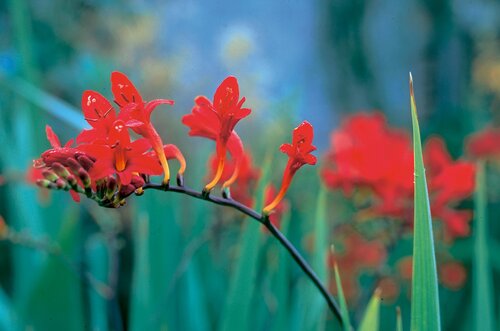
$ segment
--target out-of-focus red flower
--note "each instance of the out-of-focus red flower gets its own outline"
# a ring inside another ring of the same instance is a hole
[[[397,299],[400,293],[400,287],[398,283],[393,277],[387,276],[386,277],[382,277],[378,282],[377,286],[380,290],[381,291],[380,296],[383,303],[388,304],[392,303],[395,299]]]
[[[0,239],[4,239],[7,235],[9,231],[9,229],[3,217],[0,214]]]
[[[220,85],[215,92],[212,103],[209,99],[204,96],[198,96],[195,100],[195,105],[192,110],[191,114],[185,115],[182,119],[182,123],[190,128],[189,136],[199,136],[215,140],[216,144],[216,154],[218,158],[218,163],[217,170],[212,181],[205,186],[205,190],[210,191],[219,181],[223,173],[227,149],[232,154],[233,158],[237,158],[242,151],[241,142],[234,130],[237,123],[251,113],[250,108],[242,108],[245,98],[240,99],[237,79],[232,76],[228,76]],[[225,183],[225,187],[235,181],[235,179],[232,175],[233,179],[229,183]]]
[[[457,290],[463,287],[467,278],[467,273],[463,265],[455,261],[451,261],[440,265],[438,267],[439,274],[441,283],[447,288],[453,290]]]
[[[116,111],[108,100],[98,92],[87,90],[82,95],[82,99],[81,106],[86,120],[93,128],[83,130],[77,137],[77,143],[89,143],[99,141],[106,142],[110,131],[113,124],[116,119]]]
[[[356,188],[362,189],[369,188],[373,193],[375,202],[369,210],[373,214],[406,220],[410,225],[413,205],[413,151],[409,134],[388,127],[382,114],[358,114],[351,117],[337,130],[332,133],[332,149],[327,155],[327,165],[322,172],[323,179],[329,188],[341,188],[347,196]],[[441,139],[436,137],[428,140],[424,150],[424,159],[427,170],[432,215],[443,222],[446,238],[451,240],[457,237],[467,235],[469,231],[468,222],[470,218],[470,212],[452,210],[452,206],[469,196],[474,191],[474,164],[463,160],[453,161]]]
[[[412,277],[412,271],[413,265],[412,256],[407,256],[400,259],[397,264],[397,269],[402,279],[409,281]]]
[[[470,155],[475,158],[485,158],[500,159],[500,128],[488,127],[483,130],[472,135],[468,139],[467,146],[467,150]]]
[[[332,149],[327,155],[328,167],[323,169],[322,175],[328,187],[343,189],[346,195],[350,195],[353,189],[357,187],[368,187],[374,191],[379,199],[379,204],[374,208],[382,214],[399,215],[407,206],[407,199],[413,195],[413,182],[410,178],[413,174],[413,157],[410,137],[403,131],[390,128],[386,125],[384,116],[380,113],[361,113],[349,117],[343,124],[340,129],[333,131],[331,138]]]
[[[304,164],[315,165],[317,161],[315,156],[310,153],[317,149],[312,144],[314,135],[314,131],[312,126],[309,122],[305,121],[293,130],[292,144],[281,144],[280,151],[288,155],[289,159],[285,169],[280,190],[276,196],[263,210],[264,214],[269,214],[279,203],[283,198],[287,191],[293,177],[298,169],[300,169]]]
[[[170,172],[165,154],[162,140],[150,120],[151,113],[158,105],[165,104],[172,105],[175,101],[164,99],[158,99],[147,102],[144,102],[142,97],[139,92],[126,75],[120,72],[113,72],[111,75],[111,84],[112,92],[114,96],[115,102],[120,108],[119,119],[123,121],[124,125],[132,129],[138,134],[148,139],[160,162],[164,173],[164,178],[163,183],[168,184],[170,177]]]
[[[162,173],[162,169],[157,159],[146,153],[151,147],[149,140],[144,138],[131,142],[129,134],[124,122],[120,120],[116,120],[110,132],[109,141],[113,142],[113,145],[90,144],[82,145],[78,148],[96,159],[95,165],[91,168],[89,174],[94,181],[110,176],[116,173],[118,176],[122,185],[127,185],[131,183],[134,173],[140,173],[152,175],[157,175]]]
[[[336,234],[340,241],[338,246],[335,246],[335,250],[329,254],[328,262],[331,268],[337,263],[342,278],[343,290],[349,289],[347,293],[345,293],[347,300],[352,301],[356,299],[358,295],[358,291],[357,280],[362,272],[369,272],[377,269],[387,260],[387,252],[383,243],[378,240],[367,240],[350,226],[345,226],[337,229]]]
[[[426,142],[424,150],[424,160],[426,165],[428,181],[428,186],[431,197],[431,212],[434,217],[441,220],[445,226],[445,238],[451,240],[457,237],[467,236],[469,233],[469,228],[468,224],[472,217],[472,212],[465,210],[454,210],[450,206],[461,201],[471,195],[474,190],[475,180],[475,165],[466,161],[453,161],[446,148],[444,141],[440,138],[436,137],[432,137]]]

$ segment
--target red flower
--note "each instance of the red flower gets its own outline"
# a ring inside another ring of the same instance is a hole
[[[467,278],[467,274],[466,270],[463,265],[458,262],[451,261],[443,264],[439,266],[439,270],[440,282],[446,287],[452,290],[457,290],[463,287]]]
[[[294,129],[293,133],[292,144],[283,144],[279,150],[288,155],[289,159],[284,172],[281,188],[274,200],[263,209],[264,214],[269,214],[279,203],[284,197],[294,175],[299,168],[306,164],[315,165],[317,160],[315,156],[309,153],[317,149],[312,144],[314,134],[312,125],[306,121],[303,121],[298,127]]]
[[[207,98],[203,96],[197,97],[191,114],[185,115],[182,119],[183,124],[190,127],[189,135],[194,136],[199,136],[215,140],[216,144],[216,154],[218,158],[218,163],[217,170],[211,182],[205,186],[205,191],[210,191],[219,181],[223,173],[227,149],[236,159],[243,151],[241,141],[235,132],[234,128],[238,121],[250,114],[251,110],[247,108],[242,108],[245,98],[239,99],[239,87],[236,77],[229,76],[220,84],[215,93],[213,99],[213,103]],[[232,180],[223,184],[226,186],[232,183],[236,178],[232,176]]]
[[[92,127],[92,129],[84,130],[78,135],[77,140],[78,143],[88,143],[98,141],[96,140],[106,141],[116,117],[115,110],[108,100],[98,92],[88,90],[83,93],[81,106],[86,120]]]
[[[152,112],[159,104],[166,104],[171,105],[175,103],[171,100],[163,99],[158,99],[148,102],[144,102],[139,92],[125,74],[118,72],[111,73],[112,92],[115,99],[115,103],[119,106],[121,110],[119,118],[124,121],[125,125],[133,130],[137,133],[150,141],[152,147],[160,161],[164,174],[164,178],[163,183],[168,184],[170,177],[170,173],[161,138],[152,124],[150,118]]]
[[[370,188],[376,200],[369,211],[382,216],[401,218],[411,223],[413,191],[413,153],[410,137],[405,133],[388,127],[383,116],[379,113],[373,114],[358,114],[351,117],[336,131],[332,135],[332,150],[327,156],[328,166],[321,172],[326,184],[332,188],[342,188],[347,196],[354,188]],[[474,190],[474,165],[465,161],[453,161],[441,139],[432,137],[424,147],[424,157],[427,173],[432,215],[443,222],[445,226],[445,236],[450,239],[468,234],[468,222],[470,218],[470,212],[452,210],[450,206],[468,197]]]
[[[126,185],[130,184],[135,173],[154,175],[162,174],[162,169],[156,158],[146,153],[151,147],[150,142],[144,138],[131,142],[129,134],[124,122],[120,120],[116,120],[110,132],[109,141],[113,142],[113,146],[97,144],[82,145],[78,148],[96,159],[94,166],[90,169],[89,174],[94,181],[110,176],[116,173],[122,185]]]
[[[493,158],[500,159],[500,128],[488,127],[482,131],[474,134],[469,137],[467,145],[467,149],[470,155],[476,158]]]
[[[445,234],[448,239],[465,236],[469,234],[469,228],[468,223],[472,217],[472,213],[469,211],[451,209],[449,206],[466,198],[474,191],[475,181],[475,167],[472,163],[465,161],[458,161],[454,162],[448,152],[442,139],[437,137],[433,137],[426,142],[424,150],[424,158],[427,170],[429,192],[431,196],[431,212],[434,217],[441,220],[445,226]]]
[[[355,187],[368,187],[375,191],[381,202],[376,209],[386,214],[400,214],[405,207],[407,198],[413,195],[413,182],[407,179],[413,175],[413,156],[410,137],[403,132],[387,127],[384,116],[379,113],[368,114],[362,113],[350,117],[340,128],[332,133],[332,150],[327,156],[329,163],[329,167],[324,169],[322,174],[327,186],[334,188],[342,188],[348,196]]]

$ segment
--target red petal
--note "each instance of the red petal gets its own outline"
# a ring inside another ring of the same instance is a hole
[[[58,136],[57,136],[49,125],[46,125],[46,135],[48,140],[53,148],[60,148],[61,146],[60,140],[59,140]]]
[[[236,78],[232,76],[229,76],[222,82],[215,92],[213,100],[214,100],[213,106],[220,115],[223,115],[227,111],[237,106],[239,99],[239,88],[238,83]]]
[[[153,175],[159,175],[163,173],[163,169],[159,163],[157,158],[149,155],[141,155],[130,159],[127,168],[130,172],[136,172]]]
[[[76,192],[72,190],[69,191],[69,192],[73,200],[78,203],[80,202],[80,195]]]
[[[143,105],[143,100],[139,92],[126,75],[120,72],[113,72],[111,75],[111,87],[115,100],[121,108],[125,106],[130,103],[135,103],[139,105]]]
[[[110,175],[114,174],[116,171],[111,161],[110,163],[109,160],[100,159],[96,161],[96,162],[90,170],[89,174],[94,182],[95,181],[101,179]]]
[[[173,105],[174,103],[174,101],[173,100],[163,99],[158,99],[150,101],[144,106],[144,112],[147,119],[150,119],[151,112],[158,106],[162,104]]]
[[[132,179],[132,172],[128,166],[124,171],[120,172],[117,173],[118,176],[122,185],[129,185]]]
[[[113,122],[116,116],[115,110],[109,101],[103,96],[99,93],[95,91],[88,90],[83,93],[82,98],[82,109],[86,120],[92,127],[96,127],[97,123],[104,121],[104,120]]]

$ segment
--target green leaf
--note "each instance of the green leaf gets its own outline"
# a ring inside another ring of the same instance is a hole
[[[90,273],[100,282],[107,283],[108,263],[108,253],[105,239],[101,233],[90,237],[85,246],[85,250]],[[89,302],[90,326],[92,330],[104,331],[108,330],[108,322],[107,318],[108,314],[108,300],[95,290],[97,289],[90,287],[89,285],[88,290]]]
[[[334,270],[335,274],[335,278],[338,296],[341,313],[343,328],[344,331],[352,331],[352,326],[350,320],[349,314],[345,297],[343,291],[340,274],[339,273],[338,266],[335,264]]]
[[[396,330],[399,331],[403,331],[403,325],[402,320],[401,309],[398,305],[398,307],[396,307],[396,326],[397,326]]]
[[[487,331],[494,330],[493,303],[492,292],[494,294],[492,280],[492,270],[490,264],[488,247],[490,247],[488,242],[487,203],[486,172],[485,165],[482,161],[477,164],[475,199],[474,197],[475,208],[474,213],[475,217],[474,228],[474,248],[473,271],[473,311],[475,330],[482,331]]]
[[[235,271],[231,281],[230,288],[221,318],[222,322],[218,330],[225,331],[239,330],[245,331],[252,325],[251,314],[251,306],[255,285],[256,276],[258,268],[258,262],[260,241],[262,233],[260,224],[251,219],[245,219],[246,224],[242,227],[243,231],[241,240],[240,251],[240,255],[235,267]],[[257,205],[255,209],[260,211],[265,195],[265,188],[266,187],[270,163],[268,160],[263,168],[262,176],[259,185],[256,196]]]
[[[311,219],[314,236],[314,245],[311,265],[316,272],[320,280],[325,284],[328,282],[328,272],[325,263],[329,246],[328,239],[329,233],[327,229],[326,212],[327,194],[327,190],[325,186],[321,185],[316,201],[316,209],[315,217]],[[305,301],[306,299],[304,330],[311,330],[324,329],[325,319],[325,310],[327,307],[325,300],[308,279],[303,279],[308,283],[305,287],[306,291]]]
[[[423,161],[421,141],[415,100],[413,90],[413,81],[410,73],[410,84],[411,106],[413,133],[414,161],[414,228],[413,261],[412,296],[411,319],[411,331],[431,331],[440,330],[440,319],[437,277],[431,214],[424,166]]]
[[[369,302],[362,320],[359,327],[358,331],[378,331],[379,329],[380,302],[380,290],[376,289],[372,297]]]

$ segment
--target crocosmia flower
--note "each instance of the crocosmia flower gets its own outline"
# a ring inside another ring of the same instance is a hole
[[[120,107],[120,111],[119,118],[123,121],[125,125],[133,130],[138,134],[148,139],[159,160],[164,172],[164,184],[168,184],[170,177],[170,171],[164,151],[164,146],[161,138],[156,130],[150,121],[151,113],[158,105],[165,104],[171,105],[175,103],[171,100],[163,99],[158,99],[147,102],[145,102],[139,92],[125,74],[118,72],[112,72],[111,77],[112,91],[115,103]]]
[[[212,102],[204,96],[200,96],[195,99],[195,105],[192,110],[192,113],[184,116],[181,122],[190,128],[189,136],[199,136],[215,140],[216,144],[216,153],[218,160],[217,169],[213,178],[205,187],[205,191],[210,191],[220,180],[222,176],[226,159],[226,152],[229,151],[234,158],[238,158],[243,153],[243,149],[241,141],[234,129],[238,121],[249,115],[252,111],[247,108],[242,108],[245,98],[240,99],[238,83],[236,77],[228,76],[217,89],[214,95]],[[236,180],[237,174],[224,184],[226,187]]]
[[[147,138],[142,138],[131,142],[127,128],[124,122],[116,119],[110,132],[110,137],[108,138],[112,145],[90,144],[80,146],[79,149],[90,155],[96,159],[94,166],[90,169],[89,175],[95,181],[99,180],[112,175],[117,174],[121,184],[126,185],[130,184],[134,173],[139,173],[153,175],[157,175],[162,173],[162,169],[156,158],[146,153],[152,146]]]
[[[263,211],[265,214],[269,214],[279,203],[284,197],[294,175],[299,168],[306,164],[315,165],[317,161],[316,157],[310,153],[317,149],[312,144],[314,134],[312,125],[306,121],[303,121],[298,127],[294,129],[293,133],[292,144],[283,144],[279,150],[288,155],[289,159],[285,169],[280,190],[274,200],[265,207]]]
[[[476,158],[489,158],[493,159],[500,160],[500,128],[489,127],[470,136],[467,143],[467,150],[470,155]]]

